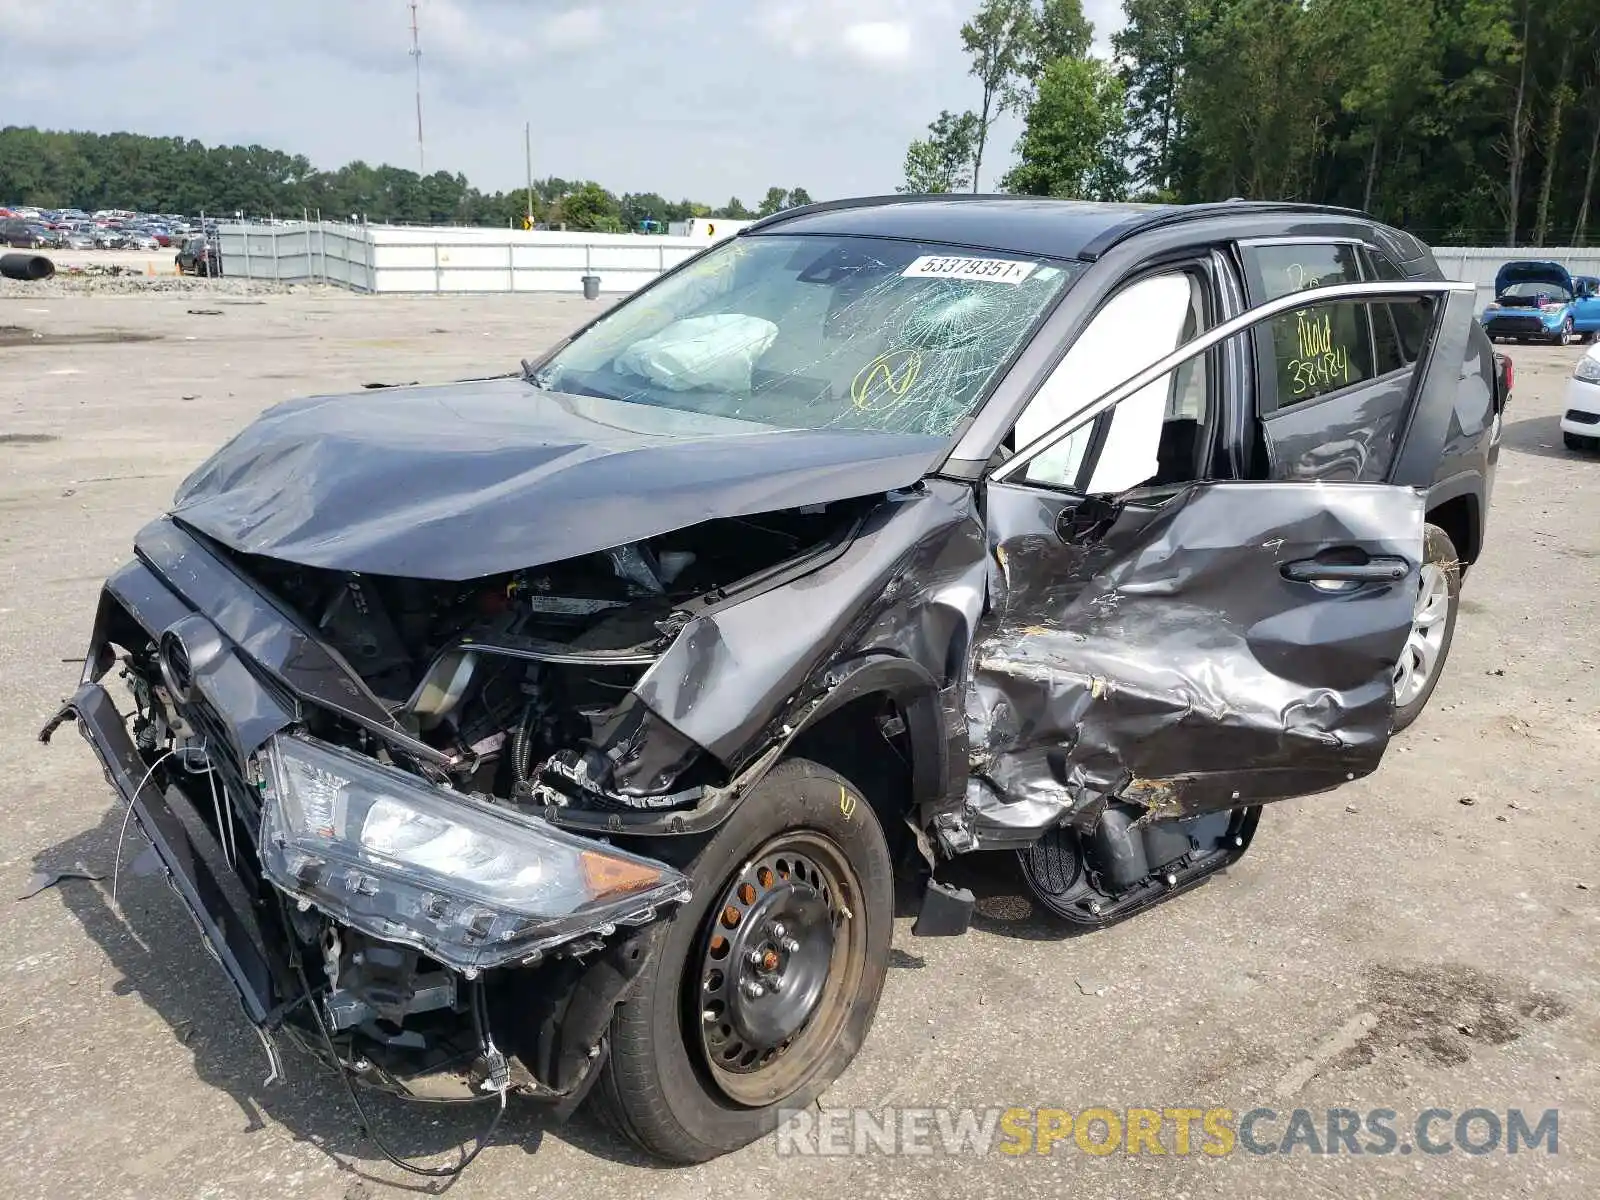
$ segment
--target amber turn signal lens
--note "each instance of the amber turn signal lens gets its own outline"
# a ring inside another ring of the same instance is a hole
[[[629,893],[649,888],[661,882],[663,876],[655,869],[629,861],[616,859],[601,853],[585,851],[578,856],[586,890],[593,899],[603,899],[610,896]]]

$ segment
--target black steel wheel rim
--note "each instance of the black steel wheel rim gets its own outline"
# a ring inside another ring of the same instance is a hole
[[[852,909],[861,887],[842,849],[823,833],[791,830],[761,847],[726,884],[700,939],[688,1003],[701,1058],[713,1083],[730,1099],[749,1106],[770,1105],[798,1090],[825,1061],[843,1029],[864,969],[865,939]]]

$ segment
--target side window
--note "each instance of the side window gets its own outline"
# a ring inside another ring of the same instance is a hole
[[[1430,326],[1430,305],[1420,302],[1374,306],[1375,353],[1378,373],[1382,374],[1411,365],[1419,357]],[[1382,253],[1372,252],[1365,255],[1373,279],[1388,281],[1404,281],[1409,277]]]
[[[1321,306],[1315,310],[1296,310],[1270,320],[1264,338],[1277,384],[1277,407],[1282,409],[1376,377],[1370,306],[1352,302]],[[1254,304],[1303,290],[1363,280],[1357,245],[1336,243],[1246,245],[1244,255],[1251,277]]]
[[[1030,461],[1022,478],[1032,484],[1093,494],[1115,493],[1147,483],[1180,482],[1199,478],[1204,463],[1209,414],[1207,360],[1203,355],[1130,395],[1112,409],[1085,421],[1068,436]],[[1087,326],[1017,421],[1013,436],[1017,448],[1062,425],[1071,415],[1190,339],[1207,326],[1204,281],[1198,274],[1180,270],[1144,278],[1113,296]]]

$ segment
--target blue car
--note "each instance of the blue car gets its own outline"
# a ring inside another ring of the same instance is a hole
[[[1495,300],[1487,305],[1480,319],[1491,339],[1542,340],[1564,345],[1590,338],[1600,339],[1600,280],[1590,276],[1573,277],[1562,264],[1545,261],[1508,262],[1498,270],[1495,282]]]

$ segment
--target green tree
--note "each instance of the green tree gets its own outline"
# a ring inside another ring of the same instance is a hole
[[[1033,35],[1034,19],[1029,0],[983,0],[979,10],[960,30],[963,46],[970,60],[969,73],[980,82],[981,96],[973,145],[971,184],[974,193],[979,189],[983,157],[990,128],[1005,108],[1021,104],[1018,87],[1024,57],[1029,51]]]
[[[1033,17],[1028,42],[1020,56],[1019,67],[1021,74],[1036,85],[1051,62],[1061,57],[1082,58],[1090,54],[1095,26],[1086,17],[1081,0],[1039,0],[1039,6]]]
[[[788,193],[786,189],[776,187],[768,188],[766,195],[759,205],[756,214],[759,218],[772,215],[789,207]]]
[[[559,220],[573,230],[601,232],[618,232],[622,230],[621,207],[616,197],[596,182],[584,182],[558,201]]]
[[[664,233],[665,224],[672,220],[681,220],[685,217],[673,215],[674,206],[657,193],[625,193],[620,198],[621,222],[628,231],[639,231],[646,220],[653,220],[662,224]]]
[[[1573,233],[1571,241],[1575,245],[1583,245],[1596,181],[1597,169],[1600,165],[1600,39],[1597,39],[1583,91],[1588,98],[1586,106],[1586,117],[1590,128],[1584,160],[1586,164],[1583,175]]]
[[[756,216],[736,196],[731,198],[726,205],[712,213],[703,214],[733,220],[745,220]]]
[[[795,188],[790,190],[788,198],[790,207],[801,207],[815,203],[807,190],[803,188]]]
[[[912,141],[908,149],[904,165],[904,182],[896,190],[907,193],[941,193],[964,189],[969,183],[968,169],[972,164],[979,123],[979,116],[969,111],[956,116],[945,109],[929,126],[927,138]]]
[[[1183,83],[1204,11],[1201,0],[1124,0],[1125,25],[1111,38],[1125,90],[1129,130],[1132,143],[1130,156],[1134,178],[1149,193],[1170,199],[1176,183],[1177,161],[1184,131]]]
[[[1123,84],[1106,63],[1094,58],[1057,58],[1046,68],[1017,146],[1019,162],[1005,177],[1004,187],[1020,194],[1096,200],[1120,200],[1126,197],[1126,174],[1120,154],[1125,118]]]

